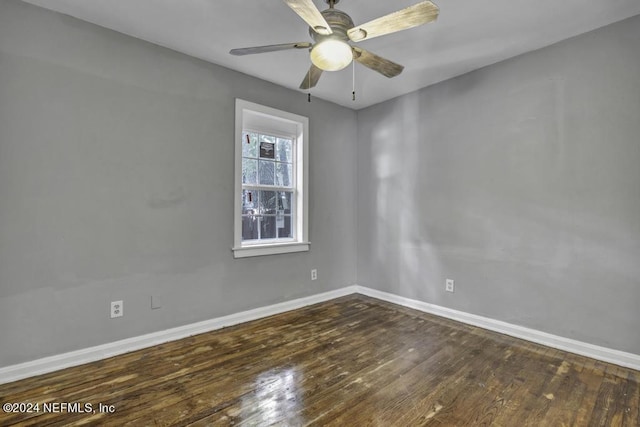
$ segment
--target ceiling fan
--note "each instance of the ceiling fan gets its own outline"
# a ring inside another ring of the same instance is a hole
[[[284,2],[310,26],[309,32],[315,43],[305,42],[289,43],[234,49],[229,52],[233,55],[245,55],[293,49],[309,49],[312,64],[299,89],[309,89],[316,85],[323,71],[335,71],[343,69],[354,60],[371,69],[389,78],[399,75],[404,67],[359,47],[347,43],[361,41],[407,29],[436,20],[440,9],[430,1],[424,1],[371,21],[365,24],[355,26],[350,16],[334,7],[340,0],[324,0],[330,8],[320,12],[311,0],[284,0]]]

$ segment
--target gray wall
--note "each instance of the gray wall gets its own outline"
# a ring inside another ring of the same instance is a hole
[[[599,345],[640,354],[640,108],[640,17],[636,17],[468,74],[358,112],[358,284]],[[445,277],[456,279],[456,293],[444,292]]]
[[[316,99],[310,105],[304,95],[107,30],[14,0],[0,1],[0,367],[139,335],[347,286],[356,282],[355,168],[356,112]],[[233,243],[233,191],[234,101],[237,97],[310,117],[310,252],[235,260],[230,249]],[[109,301],[124,299],[125,317],[109,320]],[[150,310],[150,295],[161,296],[163,308]],[[310,282],[310,268],[318,268],[319,280]]]

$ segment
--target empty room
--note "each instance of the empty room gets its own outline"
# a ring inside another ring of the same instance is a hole
[[[640,426],[640,3],[636,0],[507,1],[223,0],[0,0],[0,425],[333,426]]]

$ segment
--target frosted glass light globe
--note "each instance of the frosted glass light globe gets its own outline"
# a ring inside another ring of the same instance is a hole
[[[349,65],[352,61],[353,57],[351,46],[342,40],[334,39],[328,39],[317,44],[311,49],[310,57],[313,64],[319,68],[326,71],[337,71],[342,69]]]

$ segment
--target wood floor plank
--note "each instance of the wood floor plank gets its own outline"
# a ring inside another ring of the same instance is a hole
[[[509,353],[510,348],[504,343],[500,347],[488,348],[486,354],[487,360],[480,366],[473,367],[473,371],[459,384],[460,389],[465,390],[462,394],[439,414],[436,419],[446,425],[475,424],[488,425],[483,423],[495,419],[504,408],[502,407],[506,402],[501,394],[509,382],[514,379],[505,377],[506,371],[517,377],[518,370],[513,371],[509,370],[509,364],[505,364],[503,355],[513,357]]]
[[[640,426],[640,372],[552,349],[359,295],[352,295],[312,306],[84,365],[0,386],[0,402],[29,402],[53,405],[68,402],[114,405],[115,413],[102,412],[42,411],[28,414],[0,412],[0,425],[44,425],[57,426],[80,425],[229,426],[297,425],[326,426],[359,425],[392,426],[434,425],[554,426],[585,425]]]
[[[321,350],[315,352],[324,361],[324,365],[329,367],[330,371],[325,375],[321,372],[315,371],[313,365],[305,367],[306,377],[312,379],[314,384],[311,389],[316,396],[320,395],[340,381],[345,376],[361,368],[348,367],[345,371],[344,365],[359,360],[353,355],[357,352],[360,356],[368,354],[361,351],[361,347],[365,349],[371,347],[371,343],[375,341],[381,330],[385,330],[397,316],[389,313],[385,316],[373,316],[370,322],[364,321],[359,329],[371,331],[367,334],[361,335],[358,341],[362,345],[358,345],[356,341],[351,341],[346,348],[342,341],[337,340],[326,343]],[[237,398],[234,404],[224,409],[228,413],[230,418],[239,411],[237,407],[241,405],[245,407],[244,414],[249,415],[247,421],[251,420],[251,406],[246,404],[252,397],[243,395],[241,399]],[[376,347],[376,351],[396,351],[395,347],[389,344],[387,340]],[[365,360],[363,365],[370,366],[371,361]],[[304,382],[299,385],[302,390],[306,389]],[[270,420],[277,417],[273,414],[269,414]],[[253,410],[257,409],[259,405],[253,405]],[[307,399],[303,394],[300,398]]]
[[[308,396],[309,403],[305,409],[309,416],[320,411],[321,415],[314,418],[318,421],[325,417],[333,417],[352,406],[354,401],[363,400],[391,378],[402,375],[424,360],[431,360],[434,365],[440,363],[439,358],[445,360],[450,354],[450,350],[444,346],[444,336],[428,340],[410,339],[406,339],[410,331],[404,336],[392,331],[393,335],[384,344],[371,347],[369,352],[370,362],[360,366],[350,378],[345,378],[342,383],[333,385],[314,396]],[[427,334],[434,330],[430,327],[425,327],[422,332]],[[386,349],[382,353],[380,349]]]
[[[395,357],[370,368],[354,379],[344,388],[333,391],[317,406],[318,410],[314,411],[316,407],[311,406],[309,411],[310,417],[314,412],[319,413],[316,417],[309,419],[314,423],[320,425],[343,425],[353,418],[355,414],[361,414],[362,422],[367,423],[367,416],[372,415],[372,407],[376,407],[373,413],[381,415],[378,421],[384,422],[383,413],[387,413],[388,407],[398,406],[400,403],[393,400],[405,401],[407,390],[403,390],[397,394],[390,391],[401,387],[425,371],[430,371],[431,379],[438,374],[446,375],[458,368],[458,365],[446,363],[451,359],[451,350],[445,345],[441,349],[425,358],[423,353],[413,348],[407,349],[401,354],[396,353]],[[429,378],[423,376],[421,383],[425,384],[429,382]],[[391,399],[387,400],[390,395]]]
[[[610,375],[606,375],[602,382],[596,398],[596,403],[589,421],[589,425],[597,426],[608,425],[622,426],[625,418],[625,414],[629,412],[629,408],[626,404],[629,390],[634,387],[633,381],[626,380],[620,375],[619,368],[614,366],[608,366],[606,370],[611,371]]]
[[[255,386],[251,381],[255,376],[272,368],[271,361],[276,360],[290,364],[290,359],[299,352],[313,352],[314,348],[329,345],[333,342],[340,339],[341,329],[327,323],[327,330],[314,334],[305,333],[299,334],[290,331],[290,340],[283,343],[278,340],[273,341],[267,346],[262,346],[253,353],[248,354],[238,351],[224,365],[206,366],[191,374],[184,375],[176,380],[179,385],[185,382],[189,384],[192,398],[201,394],[208,394],[211,387],[224,390],[234,388],[234,393],[225,395],[227,399],[239,399]],[[157,404],[134,413],[134,417],[145,418],[146,412],[153,413],[160,411],[164,414],[165,420],[172,418],[165,413],[184,414],[184,409],[177,409],[186,402],[178,396],[171,396],[171,390],[160,391]],[[192,412],[198,408],[190,408]],[[178,422],[177,418],[171,422]],[[342,317],[348,320],[350,317]],[[231,406],[226,404],[224,408]],[[206,405],[206,401],[201,403]]]
[[[640,374],[632,372],[626,372],[627,376],[628,386],[626,394],[624,415],[623,420],[623,426],[627,427],[640,426]]]
[[[226,371],[227,379],[236,383],[236,395],[226,395],[233,403],[222,408],[226,411],[234,412],[234,407],[238,405],[248,406],[244,403],[248,398],[245,388],[253,390],[257,387],[254,380],[261,372],[282,371],[287,371],[298,364],[294,359],[299,357],[302,361],[301,366],[303,366],[305,360],[311,360],[312,353],[321,354],[325,357],[330,357],[334,352],[339,351],[344,341],[342,333],[351,332],[348,327],[340,328],[336,327],[315,335],[311,334],[307,336],[308,343],[298,342],[288,342],[281,346],[277,350],[284,353],[278,354],[264,350],[265,360],[270,361],[274,359],[284,361],[284,365],[275,366],[270,370],[265,370],[265,366],[257,365],[257,371],[247,370],[246,360],[239,360],[238,368],[240,372]],[[367,341],[367,329],[374,335],[376,325],[383,324],[386,320],[380,321],[374,316],[364,317],[359,329],[362,335],[360,341]],[[163,407],[162,412],[183,413],[183,409],[177,409],[185,403],[178,400],[172,408]],[[208,394],[207,388],[212,385],[211,381],[206,381],[205,388],[197,391],[202,394]],[[205,415],[206,411],[201,414],[197,413],[197,408],[191,408],[191,412],[196,412],[192,417]],[[225,383],[218,383],[216,387],[224,388]],[[171,422],[176,423],[181,420],[172,418]],[[329,362],[329,367],[336,368],[335,364]],[[306,369],[312,377],[314,372]],[[168,405],[165,399],[163,406]],[[376,324],[366,324],[374,321]],[[340,352],[341,358],[345,355]],[[166,419],[171,419],[168,414]]]
[[[510,396],[514,394],[525,380],[520,375],[522,366],[526,366],[526,352],[514,352],[508,347],[503,353],[504,357],[498,358],[485,353],[485,357],[494,357],[494,363],[500,363],[505,369],[493,370],[499,384],[486,400],[482,412],[478,414],[480,424],[491,422],[507,407]],[[441,385],[442,391],[438,390],[432,395],[425,395],[422,399],[422,407],[417,406],[411,415],[413,419],[406,417],[405,425],[426,425],[431,421],[446,424],[456,417],[460,406],[459,401],[465,401],[469,396],[462,384],[468,376],[455,379],[457,380]],[[424,405],[432,405],[431,410],[425,410]]]

